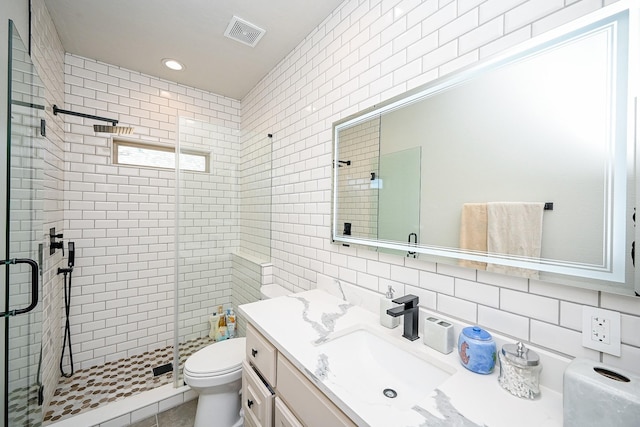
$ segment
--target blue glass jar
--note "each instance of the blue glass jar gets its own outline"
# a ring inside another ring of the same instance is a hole
[[[490,333],[478,326],[471,326],[462,329],[458,339],[458,351],[462,365],[466,368],[473,372],[481,374],[488,374],[492,373],[495,367],[497,354],[496,345]]]

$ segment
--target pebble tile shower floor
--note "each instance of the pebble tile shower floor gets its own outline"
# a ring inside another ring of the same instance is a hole
[[[155,377],[152,368],[172,362],[173,356],[173,345],[164,348],[111,362],[98,366],[76,371],[71,378],[61,378],[53,397],[44,415],[44,425],[67,418],[128,397],[164,385],[173,381],[173,373],[169,372]],[[185,361],[189,356],[212,342],[208,336],[180,344],[179,372],[181,372]]]

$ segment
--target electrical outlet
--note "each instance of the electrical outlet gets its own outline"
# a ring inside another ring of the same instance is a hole
[[[596,316],[591,318],[591,340],[599,342],[608,345],[610,344],[610,333],[611,321],[605,317]]]
[[[621,355],[620,320],[620,313],[615,311],[605,310],[595,307],[583,306],[583,321],[582,340],[583,346],[617,356]]]

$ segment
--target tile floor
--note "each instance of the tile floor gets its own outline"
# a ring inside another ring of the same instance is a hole
[[[193,427],[194,423],[198,399],[195,399],[183,404],[130,425],[129,427]]]
[[[42,422],[42,415],[41,406],[38,405],[38,390],[40,388],[36,385],[14,389],[9,392],[8,407],[8,418],[9,426],[41,427]]]
[[[97,366],[87,369],[76,371],[71,378],[61,378],[53,398],[44,414],[44,425],[90,410],[163,385],[173,381],[173,371],[157,376],[153,376],[153,368],[168,363],[172,363],[173,355],[173,345],[164,348]],[[207,336],[180,344],[180,364],[178,372],[182,373],[182,368],[186,358],[201,348],[211,343],[211,339]]]

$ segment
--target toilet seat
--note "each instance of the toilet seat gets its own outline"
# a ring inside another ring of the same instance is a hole
[[[194,378],[202,378],[220,376],[242,370],[242,360],[244,359],[246,343],[246,338],[242,337],[240,338],[230,339],[212,344],[199,350],[187,359],[184,366],[184,375]]]

